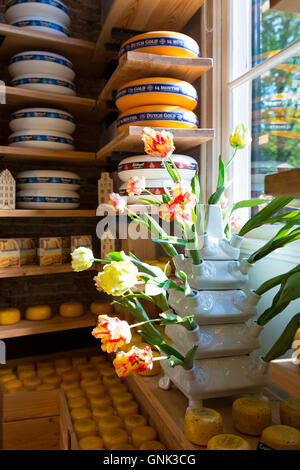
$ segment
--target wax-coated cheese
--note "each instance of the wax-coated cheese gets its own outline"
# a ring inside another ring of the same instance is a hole
[[[292,426],[300,431],[300,399],[298,398],[289,398],[285,400],[283,400],[280,404],[280,420],[281,424],[286,425]]]
[[[266,428],[264,430],[261,437],[261,442],[272,449],[277,450],[300,450],[300,431],[295,428],[289,426],[283,425],[274,425]]]
[[[208,441],[207,446],[207,450],[251,450],[251,446],[246,440],[239,436],[231,434],[220,434],[213,437]]]
[[[188,440],[194,444],[202,446],[206,446],[209,440],[214,436],[218,434],[222,433],[223,428],[223,424],[221,415],[216,411],[212,409],[208,408],[201,407],[188,410],[185,415],[184,422],[184,433]]]
[[[21,315],[20,310],[16,308],[8,308],[4,309],[0,309],[0,325],[9,325],[14,324],[20,321]]]
[[[154,428],[150,426],[141,426],[133,429],[131,434],[132,442],[135,448],[139,449],[143,442],[156,440],[157,434]]]
[[[272,423],[272,412],[270,406],[264,401],[258,398],[252,397],[243,397],[235,400],[232,406],[232,413],[233,423],[236,429],[241,432],[248,435],[256,436],[260,436],[264,428],[269,427]]]
[[[161,55],[180,57],[190,57],[195,58],[200,57],[200,51],[197,42],[188,36],[184,34],[172,31],[156,31],[152,32],[148,32],[140,34],[131,38],[122,44],[119,54],[119,61],[121,62],[124,58],[125,54],[130,51],[142,52]]]
[[[90,304],[90,312],[96,315],[112,315],[114,311],[114,309],[112,305],[109,303],[112,301],[106,300],[97,300],[99,301],[95,301]]]
[[[129,402],[122,403],[116,406],[117,414],[123,419],[125,419],[125,417],[134,414],[138,414],[139,410],[138,405],[137,403],[133,401],[129,401]]]
[[[134,429],[138,427],[145,426],[146,426],[147,422],[145,417],[143,415],[135,414],[137,415],[132,415],[125,417],[124,421],[125,427],[128,433],[131,434]]]
[[[84,407],[82,408],[75,408],[71,410],[71,417],[73,421],[80,419],[88,419],[92,418],[92,414],[90,410],[88,408]]]
[[[128,435],[126,431],[124,429],[120,428],[116,428],[111,432],[106,432],[102,434],[102,436],[104,444],[105,449],[110,450],[113,446],[125,443],[128,443]]]
[[[123,424],[121,418],[117,416],[104,416],[99,419],[98,422],[99,431],[101,435],[108,432],[113,432],[114,429],[118,429],[123,427]]]
[[[27,307],[25,315],[27,320],[37,321],[41,320],[45,320],[51,317],[51,307],[47,305],[35,305],[37,306]]]
[[[91,436],[96,435],[96,424],[94,420],[90,419],[80,419],[74,421],[74,429],[77,436],[80,439],[87,436]]]
[[[178,106],[158,105],[150,105],[131,108],[121,114],[117,121],[117,129],[120,134],[131,125],[136,126],[145,126],[167,128],[171,128],[194,129],[198,127],[198,118],[192,111]]]
[[[79,302],[67,302],[60,305],[59,312],[61,316],[68,318],[79,317],[83,315],[84,314],[84,310],[83,305]]]
[[[79,440],[79,449],[82,450],[103,450],[103,442],[101,438],[96,436],[86,436],[88,437],[83,437],[83,438]]]
[[[182,107],[193,111],[196,107],[198,98],[196,90],[192,85],[185,81],[172,78],[158,77],[151,77],[149,78],[143,78],[126,83],[118,90],[116,98],[116,107],[122,112],[135,107],[160,104],[163,105],[172,105]]]
[[[161,442],[153,440],[149,440],[151,441],[145,441],[140,445],[139,450],[166,450],[166,448]]]

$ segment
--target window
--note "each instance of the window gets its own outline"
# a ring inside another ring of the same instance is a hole
[[[264,193],[264,178],[266,174],[300,166],[300,12],[282,11],[269,6],[286,5],[296,6],[297,2],[284,0],[222,0],[222,44],[227,44],[227,48],[222,48],[223,81],[222,92],[222,154],[228,159],[230,155],[228,136],[232,128],[237,124],[242,122],[252,129],[252,146],[238,155],[232,169],[232,179],[231,194],[233,201],[259,197]]]

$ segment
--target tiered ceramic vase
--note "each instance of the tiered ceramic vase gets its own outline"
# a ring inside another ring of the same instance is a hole
[[[183,293],[173,289],[169,291],[169,305],[181,317],[194,315],[197,326],[192,332],[179,325],[167,325],[166,334],[173,342],[173,346],[185,355],[197,343],[198,348],[193,369],[187,370],[179,366],[171,368],[165,360],[161,362],[165,375],[159,382],[160,388],[167,389],[174,383],[189,400],[189,408],[202,406],[202,399],[241,394],[254,394],[262,391],[266,383],[268,366],[258,357],[260,326],[252,320],[256,313],[256,306],[260,298],[252,291],[248,296],[241,290],[248,282],[248,272],[251,267],[246,260],[239,261],[242,238],[234,233],[230,241],[224,238],[221,210],[217,205],[204,207],[205,229],[202,250],[203,263],[196,266],[188,256],[180,255],[173,258],[177,273],[182,270],[186,273],[190,286],[195,292],[194,296],[184,297]]]

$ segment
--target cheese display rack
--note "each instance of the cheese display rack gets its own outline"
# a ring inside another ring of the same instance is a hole
[[[161,76],[179,79],[192,83],[213,67],[213,60],[209,58],[189,58],[166,56],[162,56],[154,54],[130,51],[125,54],[123,59],[107,82],[100,94],[97,101],[97,105],[103,110],[103,103],[112,99],[112,92],[120,87],[127,82],[135,79],[149,77],[156,77]]]
[[[283,196],[300,197],[300,168],[296,168],[298,169],[288,170],[281,172],[268,175],[265,178],[265,194],[276,196]]]
[[[116,151],[143,152],[143,144],[141,136],[144,127],[138,126],[130,126],[97,152],[97,159],[102,159],[111,155],[112,152]],[[215,133],[213,129],[168,129],[174,135],[174,143],[178,152],[182,152],[196,147],[213,139]],[[160,128],[153,128],[157,130]]]
[[[174,0],[157,0],[152,2],[148,0],[113,0],[112,4],[109,11],[96,44],[93,60],[97,67],[99,73],[103,72],[107,64],[112,58],[116,57],[116,51],[107,50],[106,44],[113,42],[112,37],[112,28],[123,28],[141,31],[169,30],[174,31],[181,31],[183,28],[203,4],[205,0],[177,0],[175,3]]]
[[[46,217],[47,218],[58,218],[63,217],[61,218],[74,217],[96,217],[96,210],[81,209],[59,210],[44,209],[46,210],[30,209],[18,209],[14,210],[0,210],[0,217],[19,218],[21,217],[26,218],[36,217],[42,218]]]
[[[96,158],[96,154],[93,152],[71,151],[63,150],[56,150],[36,148],[31,148],[7,146],[0,146],[0,156],[4,157],[7,162],[13,161],[22,162],[40,162],[41,160],[49,162],[62,162],[74,165],[95,165],[100,166]]]
[[[73,272],[71,264],[67,264],[45,266],[27,265],[21,267],[0,269],[0,278],[11,278],[22,277],[37,276],[46,274],[47,275],[65,273]]]
[[[63,55],[69,58],[80,74],[90,74],[93,68],[88,69],[87,65],[92,58],[95,52],[95,43],[75,38],[69,38],[37,31],[25,29],[2,23],[0,23],[0,35],[3,39],[0,48],[0,61],[8,61],[13,55],[26,50],[45,50]]]

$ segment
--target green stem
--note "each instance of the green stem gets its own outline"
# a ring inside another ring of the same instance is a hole
[[[152,319],[154,320],[150,320],[142,322],[136,324],[130,325],[130,328],[134,328],[145,325],[146,324],[156,322],[162,321],[162,319]]]
[[[161,206],[162,202],[162,201],[152,193],[146,189],[144,189],[144,193],[145,192],[155,199]],[[149,202],[150,204],[150,201]]]
[[[232,162],[235,157],[236,153],[237,153],[238,147],[236,147],[234,152],[233,155],[227,164],[226,163],[225,170],[226,170],[228,169]]]

